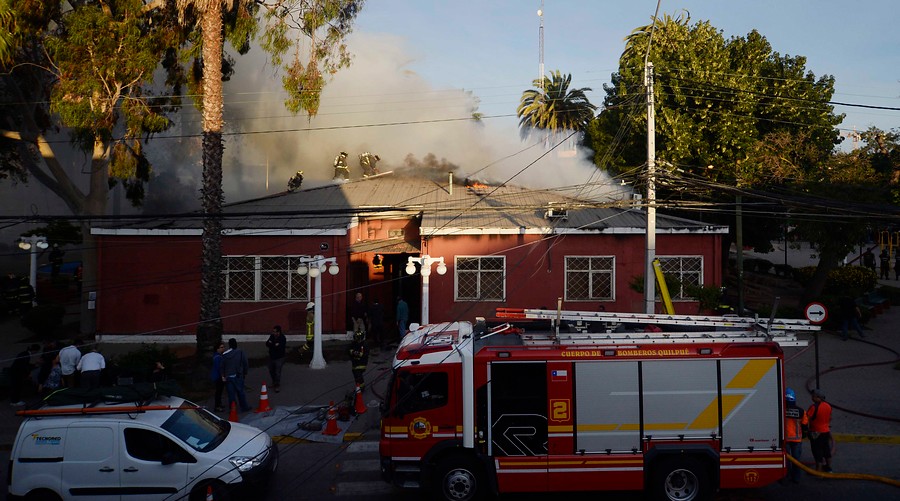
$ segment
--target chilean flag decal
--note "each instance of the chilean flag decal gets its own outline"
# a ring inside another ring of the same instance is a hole
[[[568,371],[566,370],[552,370],[551,375],[551,382],[563,382],[567,381]]]

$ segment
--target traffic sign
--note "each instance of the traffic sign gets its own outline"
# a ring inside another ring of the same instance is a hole
[[[805,316],[812,324],[822,324],[827,320],[828,316],[827,308],[822,303],[812,302],[805,307]]]

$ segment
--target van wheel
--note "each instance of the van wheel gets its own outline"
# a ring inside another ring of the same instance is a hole
[[[653,499],[672,501],[699,501],[711,499],[713,491],[708,470],[701,462],[696,459],[688,457],[682,457],[662,460],[658,465],[654,467],[650,486],[653,493]]]
[[[484,488],[482,471],[474,460],[463,456],[453,455],[440,460],[435,467],[432,483],[432,490],[435,498],[450,501],[472,501],[480,498]]]
[[[217,501],[229,501],[231,498],[230,494],[226,486],[222,482],[214,481],[215,480],[202,482],[192,490],[190,497],[190,501],[205,501],[211,488],[213,499]]]
[[[52,491],[46,490],[36,490],[28,493],[25,497],[25,501],[61,501],[61,497]]]

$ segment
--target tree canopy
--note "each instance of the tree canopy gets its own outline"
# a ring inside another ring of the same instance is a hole
[[[585,95],[591,88],[570,89],[572,74],[562,75],[560,70],[552,71],[549,79],[546,75],[533,81],[534,89],[529,89],[523,92],[517,111],[521,136],[526,139],[534,130],[548,131],[552,134],[558,134],[567,131],[583,131],[587,125],[594,117],[594,113],[597,107],[591,103]]]

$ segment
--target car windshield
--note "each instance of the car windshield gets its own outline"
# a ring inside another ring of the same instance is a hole
[[[185,407],[193,405],[186,401],[184,407],[177,410],[162,424],[162,428],[175,436],[195,450],[202,452],[207,452],[212,450],[225,440],[230,430],[230,423],[199,407]]]

